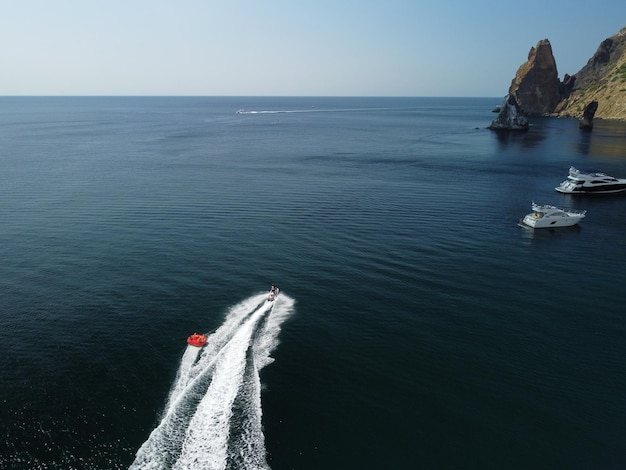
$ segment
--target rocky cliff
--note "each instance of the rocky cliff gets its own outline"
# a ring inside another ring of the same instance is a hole
[[[563,81],[559,81],[556,64],[549,41],[545,39],[540,41],[530,50],[527,61],[519,67],[508,93],[514,96],[523,112],[532,115],[551,115],[581,118],[586,107],[593,101],[598,102],[595,118],[614,119],[626,119],[626,26],[618,33],[602,42],[593,56],[581,70],[572,76],[565,74]]]
[[[520,66],[509,88],[509,95],[513,95],[521,109],[527,114],[536,115],[541,115],[553,112],[560,100],[560,84],[555,60],[553,56],[551,45],[547,38],[538,42],[536,47],[531,48],[526,62]]]
[[[618,33],[602,42],[593,56],[582,69],[573,76],[575,80],[570,92],[559,102],[554,111],[558,116],[580,117],[588,104],[593,101],[598,101],[598,106],[594,117],[608,119],[626,119],[626,26]]]

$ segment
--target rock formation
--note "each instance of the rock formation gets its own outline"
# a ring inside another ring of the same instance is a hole
[[[514,96],[523,113],[530,115],[546,115],[581,118],[586,109],[592,102],[597,101],[597,109],[594,114],[596,118],[607,119],[626,119],[626,26],[618,33],[602,41],[594,54],[580,71],[573,75],[565,74],[562,83],[558,78],[558,74],[550,43],[547,39],[539,41],[536,46],[531,48],[526,62],[519,67],[509,89],[509,94]]]
[[[575,85],[576,81],[576,76],[570,76],[569,74],[565,74],[563,81],[560,84],[559,91],[561,99],[568,97],[571,93]]]
[[[489,129],[498,131],[505,130],[527,131],[529,127],[528,119],[521,109],[513,95],[509,94],[505,98],[498,116],[488,127]]]
[[[543,39],[537,43],[536,47],[531,48],[526,62],[520,66],[509,88],[509,94],[514,96],[523,112],[530,115],[542,115],[552,113],[561,99],[560,89],[562,86],[558,78],[558,74],[555,60],[553,56],[551,44],[548,39]]]
[[[583,130],[591,130],[593,127],[593,119],[596,111],[598,107],[598,101],[591,101],[585,108],[583,113],[583,117],[579,123],[579,128]]]
[[[614,119],[626,119],[626,27],[619,32],[601,42],[596,51],[583,68],[573,76],[574,83],[553,112],[559,116],[580,118],[589,104],[594,101],[598,102],[595,118]]]

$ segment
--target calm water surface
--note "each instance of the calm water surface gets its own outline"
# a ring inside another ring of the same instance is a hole
[[[580,133],[574,119],[534,119],[529,133],[501,135],[485,130],[500,99],[370,98],[0,98],[0,469],[146,468],[397,469],[520,468],[617,469],[626,467],[626,326],[623,294],[626,283],[626,196],[576,198],[553,191],[571,166],[592,167],[626,179],[626,124],[598,121],[592,133]],[[574,229],[531,232],[516,226],[533,201],[589,211],[586,218]],[[196,331],[210,334],[209,345],[201,352],[188,348],[184,338]],[[271,308],[263,297],[272,282],[284,292]]]

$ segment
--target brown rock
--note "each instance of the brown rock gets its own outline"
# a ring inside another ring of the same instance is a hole
[[[616,34],[602,41],[593,55],[582,69],[572,76],[574,82],[571,87],[562,87],[563,94],[562,100],[553,112],[560,116],[567,117],[584,118],[585,109],[593,100],[598,103],[597,110],[594,114],[594,119],[615,119],[626,120],[626,26]]]
[[[523,112],[530,115],[543,115],[552,113],[560,100],[560,84],[555,60],[552,51],[551,45],[548,39],[543,39],[537,43],[536,47],[531,48],[526,62],[520,66],[509,88],[509,94],[514,96]]]
[[[603,65],[609,62],[614,44],[614,41],[610,38],[606,38],[600,45],[589,62],[594,66]]]
[[[526,62],[520,66],[509,89],[509,94],[515,97],[522,113],[529,115],[546,115],[581,118],[581,128],[585,128],[591,121],[586,122],[583,115],[591,102],[597,102],[597,109],[590,119],[613,119],[626,120],[626,26],[616,34],[602,41],[594,54],[580,71],[573,75],[565,74],[563,82],[559,82],[557,70],[550,43],[547,39],[538,42],[536,47],[531,48]],[[505,119],[492,126],[497,127],[500,122],[505,123]]]
[[[591,101],[585,108],[583,113],[583,117],[579,123],[579,128],[583,130],[592,130],[593,126],[593,119],[598,107],[598,101]]]

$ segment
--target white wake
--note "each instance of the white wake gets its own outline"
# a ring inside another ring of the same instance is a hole
[[[270,354],[277,344],[281,323],[293,313],[294,300],[281,293],[274,302],[265,302],[266,294],[252,297],[235,306],[227,313],[224,323],[208,337],[207,344],[201,350],[190,345],[184,354],[160,422],[139,450],[130,469],[190,469],[195,468],[218,469],[232,468],[253,469],[267,469],[265,445],[262,429],[261,389],[259,370],[272,361]]]

